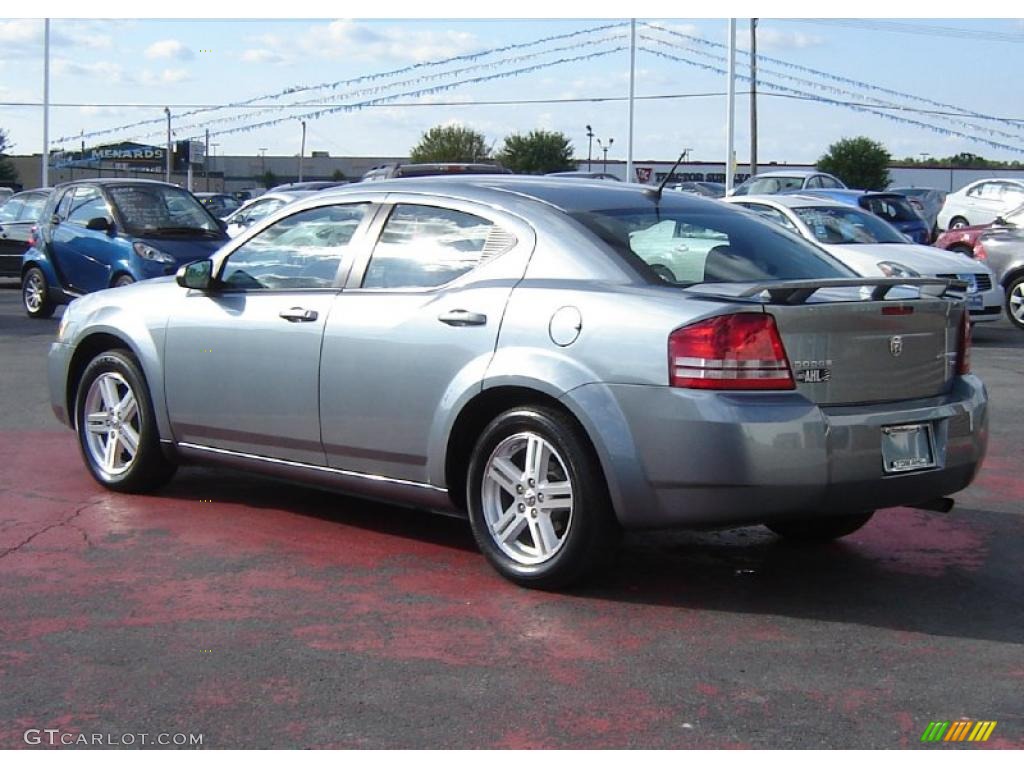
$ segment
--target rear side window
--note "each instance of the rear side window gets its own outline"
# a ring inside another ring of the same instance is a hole
[[[571,215],[648,276],[669,284],[686,285],[708,282],[730,282],[847,277],[853,273],[821,249],[796,236],[737,212],[695,212],[667,209],[656,211],[652,208],[577,212]]]
[[[873,196],[861,198],[861,207],[888,221],[904,222],[915,221],[919,218],[917,214],[906,198],[895,196]]]
[[[508,250],[516,244],[514,237],[487,220],[465,212],[429,206],[398,204],[392,211],[375,247],[362,284],[363,288],[430,288],[443,285],[470,271],[483,261]]]

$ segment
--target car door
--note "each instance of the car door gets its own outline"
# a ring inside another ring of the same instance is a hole
[[[522,278],[536,238],[531,228],[516,217],[468,202],[433,202],[412,196],[388,195],[389,206],[380,213],[374,229],[380,231],[371,256],[351,274],[345,292],[340,294],[326,326],[321,367],[321,427],[328,464],[335,468],[423,483],[431,482],[427,466],[431,438],[442,426],[446,412],[471,391],[477,391],[494,351],[504,308],[514,285]]]
[[[109,286],[112,263],[119,251],[110,232],[88,230],[87,225],[92,218],[105,217],[113,222],[113,216],[107,203],[98,187],[91,185],[76,185],[61,202],[59,220],[51,230],[53,255],[68,288],[81,293],[96,291]],[[66,204],[70,193],[70,203]]]
[[[218,261],[219,280],[210,291],[189,290],[169,317],[165,346],[165,384],[168,413],[176,442],[322,466],[325,460],[320,437],[319,367],[322,335],[334,301],[363,236],[370,205],[364,202],[315,206],[267,223]]]

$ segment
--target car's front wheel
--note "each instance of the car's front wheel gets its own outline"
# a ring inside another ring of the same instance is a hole
[[[845,515],[778,521],[765,524],[769,529],[778,535],[790,540],[803,543],[818,543],[830,541],[854,533],[870,521],[874,513],[873,511]]]
[[[164,456],[160,446],[155,416],[143,375],[134,359],[124,350],[112,350],[100,354],[88,364],[79,383],[76,400],[76,427],[84,460],[91,473],[100,484],[113,490],[132,493],[153,490],[169,480],[177,467]]]
[[[56,304],[49,298],[49,288],[44,273],[37,267],[33,266],[28,269],[23,276],[22,285],[22,291],[23,305],[26,312],[30,317],[40,319],[51,317],[56,309]]]
[[[1024,330],[1024,275],[1020,275],[1014,279],[1007,285],[1006,294],[1006,308],[1007,316],[1012,323],[1018,328]]]
[[[510,410],[495,418],[479,438],[469,466],[467,496],[471,524],[477,545],[500,574],[519,585],[552,590],[572,584],[606,562],[614,550],[619,531],[597,457],[579,426],[564,414],[552,409],[531,406]]]

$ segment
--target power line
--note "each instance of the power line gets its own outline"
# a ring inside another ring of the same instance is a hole
[[[816,25],[863,29],[873,31],[975,40],[990,42],[1024,43],[1024,35],[992,30],[977,30],[930,24],[925,24],[886,20],[854,19],[778,19],[778,21],[803,23]]]

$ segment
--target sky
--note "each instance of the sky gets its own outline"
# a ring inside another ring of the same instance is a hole
[[[296,155],[300,149],[300,116],[324,107],[267,111],[274,102],[324,99],[334,106],[413,92],[392,102],[307,119],[307,150],[359,156],[404,156],[433,125],[456,123],[479,130],[498,149],[505,135],[537,129],[562,131],[572,140],[579,158],[588,155],[587,124],[602,143],[612,142],[608,158],[625,159],[627,139],[626,101],[494,104],[480,102],[626,97],[629,85],[629,24],[531,46],[531,41],[625,21],[577,18],[534,20],[387,19],[383,20],[52,20],[51,25],[51,102],[77,105],[51,108],[50,137],[70,150],[79,147],[79,135],[149,119],[151,124],[84,138],[87,146],[130,140],[161,144],[165,139],[164,105],[170,105],[175,138],[199,136],[209,127],[216,154]],[[1017,118],[1017,123],[962,116],[949,123],[936,115],[902,112],[898,115],[1010,146],[1002,148],[826,103],[764,95],[758,100],[759,162],[812,162],[841,137],[865,135],[882,142],[895,157],[969,152],[991,158],[1024,160],[1024,106],[1016,80],[1024,62],[1024,23],[1020,20],[836,20],[760,19],[757,50],[784,63],[762,63],[762,77],[786,88],[839,102],[870,104],[872,99],[921,109],[969,111],[990,117]],[[673,99],[637,99],[634,120],[634,159],[667,161],[687,149],[692,160],[725,159],[726,76],[701,67],[651,54],[645,47],[707,66],[724,67],[724,49],[679,37],[685,34],[723,45],[727,37],[726,19],[638,19],[636,95],[713,94]],[[41,102],[43,78],[42,20],[0,19],[0,126],[8,132],[14,155],[42,150],[42,109],[37,106],[14,106],[13,102]],[[223,105],[302,87],[367,77],[358,83],[255,102],[262,110],[215,111],[184,117],[190,105]],[[749,99],[743,94],[736,101],[737,161],[745,163],[749,154]],[[498,78],[493,75],[596,53],[601,55]],[[492,78],[436,93],[421,92],[444,83],[468,78]],[[287,116],[286,122],[247,132],[223,131]],[[432,62],[509,46],[506,51],[440,65]],[[738,21],[737,46],[745,51],[749,43],[749,20]],[[746,53],[737,58],[738,73],[748,73]],[[368,78],[404,67],[402,75]],[[908,94],[950,106],[942,107],[909,98]],[[112,105],[146,104],[146,109]],[[593,156],[602,156],[595,139]]]

